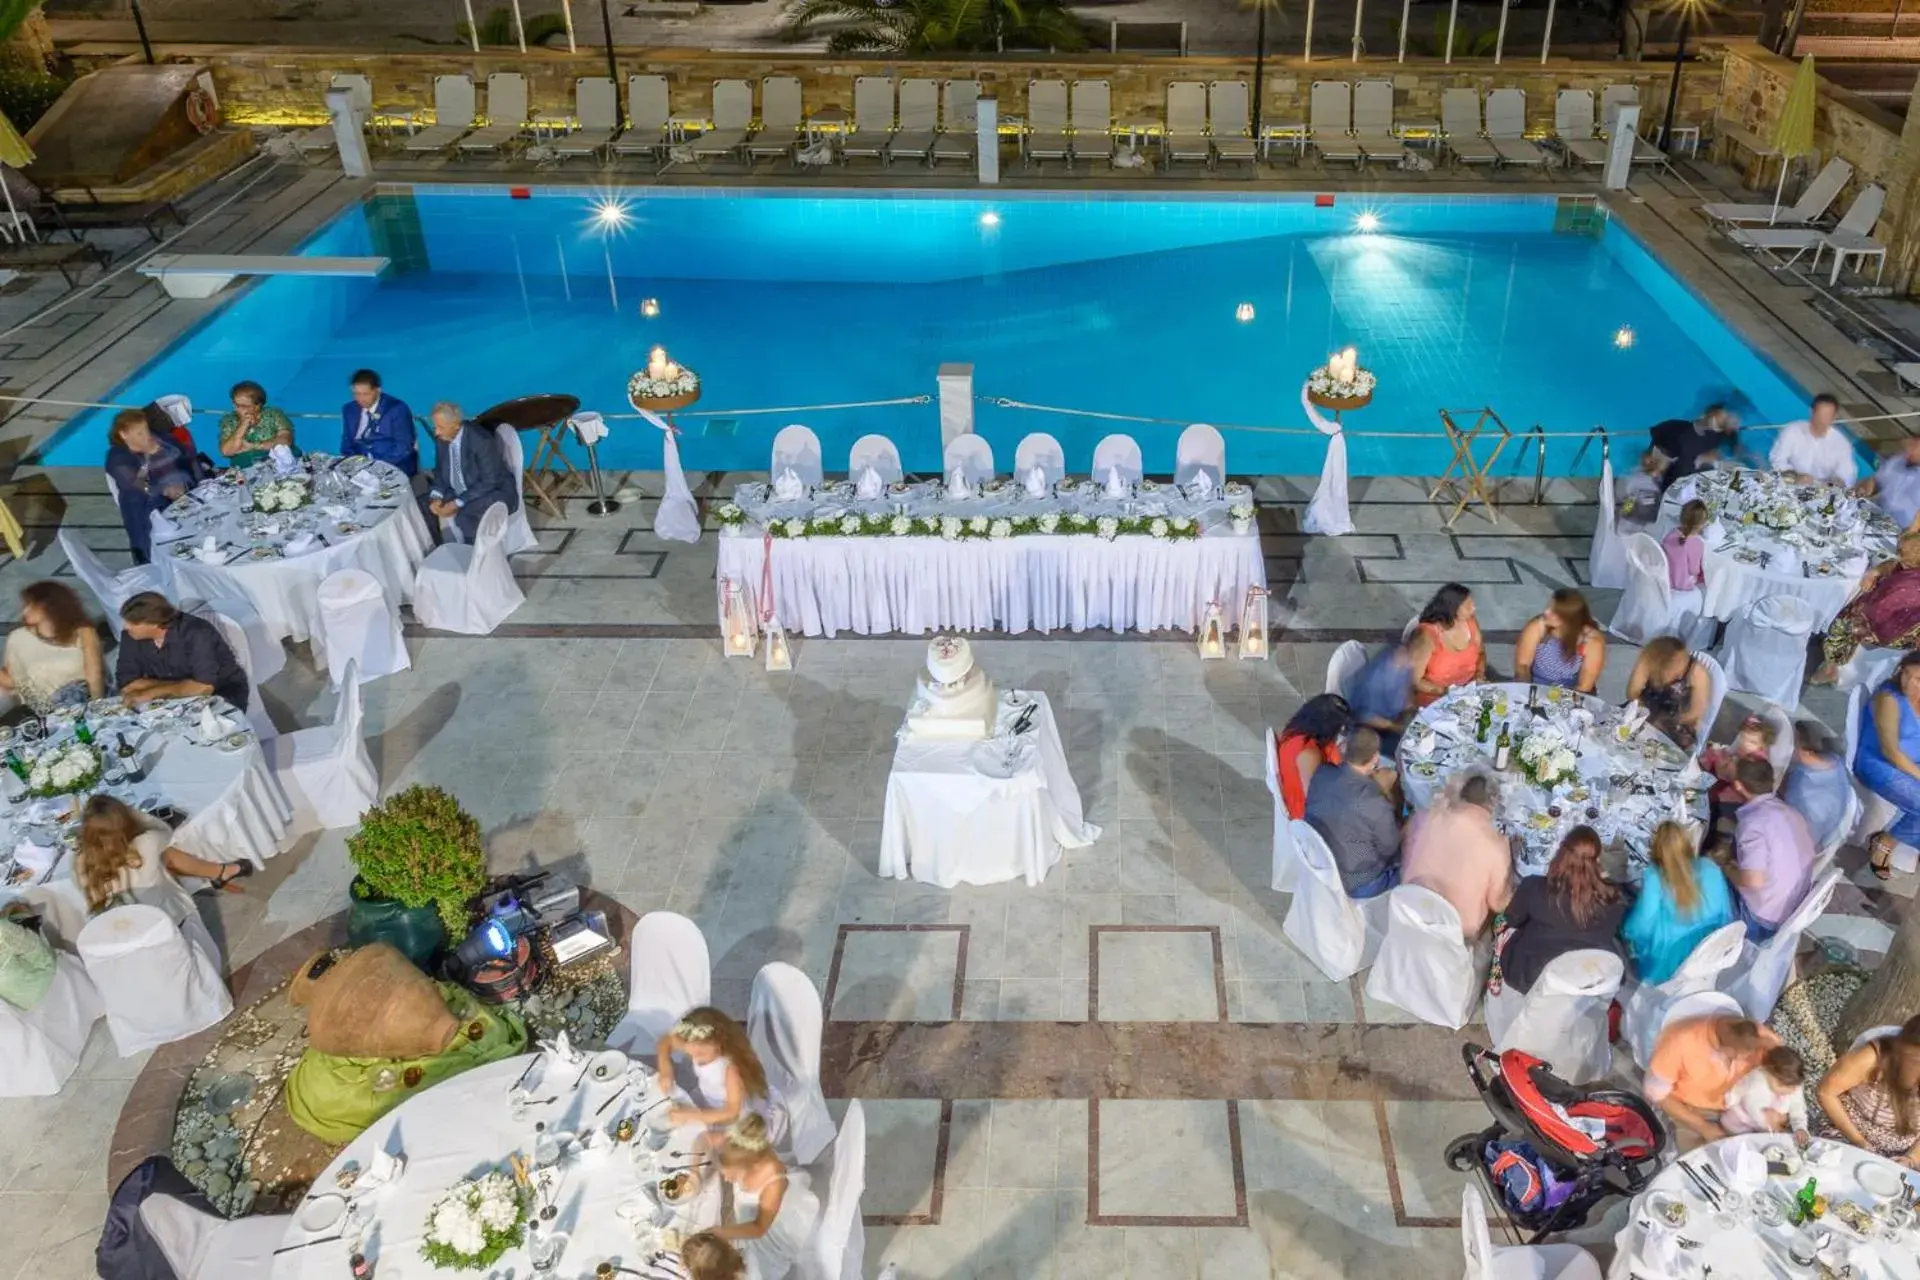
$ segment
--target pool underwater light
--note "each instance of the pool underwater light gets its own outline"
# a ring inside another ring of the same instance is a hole
[[[1613,333],[1612,342],[1617,349],[1624,350],[1634,347],[1636,336],[1632,326],[1622,325]]]
[[[1362,233],[1372,233],[1378,230],[1380,226],[1380,219],[1377,214],[1370,212],[1362,212],[1355,218],[1354,225],[1356,230]]]
[[[593,215],[595,223],[603,229],[612,229],[624,227],[629,219],[629,211],[625,203],[611,199],[605,199],[596,204]]]
[[[1250,302],[1242,302],[1236,307],[1235,316],[1240,323],[1249,323],[1254,320],[1256,314],[1254,305]]]
[[[998,212],[990,210],[981,214],[979,218],[979,225],[989,229],[997,227],[1001,224],[1001,216]]]

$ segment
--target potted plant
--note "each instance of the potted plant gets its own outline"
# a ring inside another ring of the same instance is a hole
[[[387,941],[423,968],[448,937],[463,934],[468,924],[467,901],[485,885],[485,854],[478,824],[448,792],[436,787],[412,786],[364,813],[359,831],[346,842],[357,873],[350,887],[349,942],[356,946],[375,941]]]

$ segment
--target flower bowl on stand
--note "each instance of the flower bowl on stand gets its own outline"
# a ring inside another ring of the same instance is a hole
[[[627,390],[630,403],[637,409],[659,413],[670,412],[688,407],[700,398],[701,382],[694,372],[671,361],[662,346],[654,346],[650,352],[648,366],[630,376]]]
[[[1373,372],[1357,367],[1357,354],[1352,346],[1329,357],[1328,363],[1310,374],[1306,390],[1309,401],[1316,406],[1336,413],[1361,409],[1370,404],[1377,381]]]

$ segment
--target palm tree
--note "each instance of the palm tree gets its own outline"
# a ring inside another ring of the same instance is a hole
[[[789,0],[784,33],[789,40],[808,39],[820,26],[828,27],[827,52],[834,54],[942,54],[962,52],[997,52],[1010,45],[1071,50],[1084,47],[1087,35],[1060,0]]]

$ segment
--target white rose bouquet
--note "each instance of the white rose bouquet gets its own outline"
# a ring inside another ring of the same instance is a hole
[[[649,369],[643,369],[631,375],[627,389],[630,402],[672,399],[695,392],[700,385],[698,376],[692,370],[676,367],[671,376],[651,377]]]
[[[1529,736],[1522,744],[1516,756],[1517,767],[1535,786],[1550,788],[1573,777],[1577,762],[1575,755],[1557,731],[1545,730]]]
[[[308,505],[312,502],[312,491],[309,481],[304,478],[289,478],[269,482],[253,488],[253,510],[264,513],[295,510]]]
[[[733,502],[724,502],[715,509],[715,516],[723,532],[729,534],[738,534],[747,522],[743,509]]]
[[[43,798],[90,792],[98,782],[103,772],[103,757],[91,746],[75,742],[47,752],[35,758],[29,767],[27,784],[30,795]]]
[[[523,1239],[528,1204],[521,1188],[510,1175],[495,1170],[476,1179],[457,1182],[428,1212],[421,1255],[436,1268],[455,1270],[485,1270]]]

